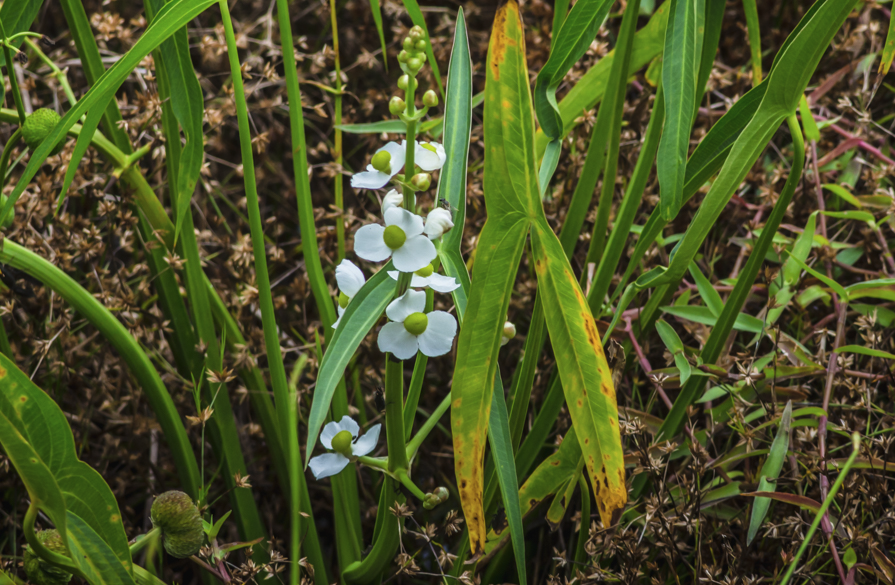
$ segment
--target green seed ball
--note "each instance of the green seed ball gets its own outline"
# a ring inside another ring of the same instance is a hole
[[[42,560],[42,559],[28,547],[24,550],[23,563],[26,574],[30,582],[34,585],[62,585],[67,583],[73,578],[71,574]],[[59,533],[54,529],[38,531],[36,535],[39,541],[49,550],[65,556],[69,556]]]
[[[29,148],[33,151],[37,149],[43,141],[51,132],[61,118],[55,111],[47,108],[42,108],[37,110],[27,117],[22,126],[22,135],[25,142]],[[54,155],[58,154],[62,149],[64,145],[64,137],[49,154]]]
[[[406,330],[414,336],[419,336],[427,329],[428,321],[427,314],[420,312],[412,314],[405,319],[404,324]]]
[[[353,440],[353,436],[351,432],[347,430],[342,430],[334,436],[331,442],[333,451],[347,455],[350,455],[352,451],[351,448]]]
[[[196,506],[187,494],[175,490],[164,493],[157,497],[151,509],[151,520],[153,525],[161,529],[164,539],[164,546],[169,554],[177,558],[184,558],[196,554],[204,543],[205,537],[202,519]]]

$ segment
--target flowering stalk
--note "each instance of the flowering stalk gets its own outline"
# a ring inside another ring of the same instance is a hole
[[[386,357],[385,380],[386,424],[388,451],[388,470],[392,472],[406,471],[408,464],[405,450],[404,439],[403,398],[403,362],[387,353]]]

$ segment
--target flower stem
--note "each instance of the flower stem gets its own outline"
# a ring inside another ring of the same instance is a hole
[[[400,470],[396,472],[397,479],[416,497],[421,501],[425,500],[425,493],[419,488],[418,488],[410,478],[406,470]]]
[[[338,168],[341,169],[343,160],[342,131],[340,127],[342,123],[342,92],[343,88],[341,76],[338,28],[336,14],[336,0],[330,0],[332,33],[333,39],[334,67],[336,91],[334,95],[334,161]],[[334,192],[334,202],[338,212],[336,219],[337,249],[337,257],[340,262],[345,256],[345,242],[343,188],[343,175],[338,171],[335,175]]]
[[[408,465],[404,439],[403,402],[403,362],[395,358],[390,354],[386,354],[385,385],[386,417],[386,432],[388,448],[388,470],[394,472],[407,469]]]
[[[39,58],[50,68],[52,72],[50,76],[56,78],[62,88],[65,95],[71,105],[75,104],[77,100],[69,83],[66,74],[44,53],[36,42],[29,36],[25,37],[24,41]]]
[[[128,547],[132,556],[144,548],[156,537],[160,535],[161,531],[160,527],[155,527],[145,534],[140,536],[141,537]]]
[[[10,156],[15,145],[20,139],[22,135],[21,127],[18,127],[11,136],[7,142],[2,153],[0,156],[0,190],[4,187]]]
[[[1,20],[0,22],[0,37],[2,37],[3,49],[7,67],[7,73],[10,83],[11,91],[14,101],[20,124],[24,123],[26,116],[23,101],[19,89],[14,67],[14,60],[7,36]]]
[[[414,437],[406,444],[406,456],[409,461],[413,458],[421,445],[428,435],[435,427],[440,419],[451,405],[451,394],[448,393],[433,413],[429,417]]]

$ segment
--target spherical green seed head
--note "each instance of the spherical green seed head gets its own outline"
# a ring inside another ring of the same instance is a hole
[[[419,313],[414,313],[407,317],[404,322],[405,329],[414,336],[420,336],[427,328],[428,322],[428,318],[425,313],[417,312]]]
[[[430,177],[428,173],[418,173],[411,178],[411,184],[417,189],[422,191],[426,190],[430,187],[431,183]]]
[[[405,74],[400,76],[397,82],[398,89],[406,90],[408,89],[409,79],[409,75]]]
[[[416,271],[415,274],[422,277],[428,277],[432,275],[434,271],[432,264],[431,263]]]
[[[55,111],[47,108],[42,108],[37,110],[27,117],[22,126],[22,135],[25,142],[32,151],[37,149],[43,141],[50,133],[61,118]],[[64,138],[56,146],[51,153],[52,156],[59,153],[64,145]]]
[[[389,174],[391,170],[391,155],[388,151],[380,150],[372,156],[371,165],[378,171]]]
[[[23,561],[24,568],[30,582],[35,585],[62,585],[67,583],[73,578],[71,574],[43,560],[28,547],[24,550]],[[68,556],[65,546],[59,533],[54,529],[52,530],[41,530],[36,533],[38,540],[50,551],[63,555]]]
[[[389,110],[391,114],[396,115],[402,114],[406,109],[406,104],[404,100],[397,96],[393,96],[390,100],[389,105]]]
[[[179,491],[173,490],[164,493],[157,497],[151,509],[151,520],[153,525],[161,529],[164,539],[164,545],[168,553],[177,558],[184,558],[196,554],[204,543],[205,537],[202,519],[197,508],[188,495]]]
[[[332,449],[337,452],[347,456],[352,454],[352,450],[353,436],[349,430],[341,430],[332,440]]]
[[[351,299],[345,293],[340,291],[338,299],[338,303],[341,308],[344,309],[347,307]]]
[[[438,96],[434,91],[430,89],[425,92],[423,96],[422,100],[425,105],[429,107],[434,107],[438,105]]]
[[[393,225],[385,228],[383,235],[384,242],[390,249],[395,250],[403,246],[406,240],[406,234],[401,228],[395,225]]]

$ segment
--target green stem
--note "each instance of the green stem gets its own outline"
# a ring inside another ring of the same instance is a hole
[[[418,488],[410,478],[406,470],[398,470],[395,474],[400,482],[411,491],[411,493],[421,501],[425,500],[425,495],[423,491]]]
[[[14,67],[14,61],[11,48],[2,21],[0,21],[0,37],[2,37],[2,42],[4,55],[7,67],[7,75],[9,79],[15,105],[20,125],[24,123],[26,116],[23,102],[18,85]]]
[[[22,130],[20,125],[8,140],[0,157],[0,191],[4,185],[5,186],[9,160],[11,156],[11,153],[15,145],[20,139],[22,135]]]
[[[71,105],[75,104],[77,100],[67,79],[67,75],[56,65],[54,61],[47,56],[41,49],[38,44],[31,39],[30,35],[23,40],[37,56],[40,60],[50,68],[52,72],[49,76],[55,78],[62,88],[65,95]]]
[[[340,128],[342,122],[342,86],[339,51],[339,40],[336,13],[336,0],[330,0],[330,13],[332,30],[333,44],[336,92],[334,96],[334,160],[337,169],[342,169],[343,159],[342,132]],[[336,219],[337,249],[337,258],[339,262],[345,257],[345,229],[343,215],[344,210],[343,193],[343,177],[340,171],[335,174],[334,191],[335,206],[338,211]]]
[[[129,549],[132,556],[144,548],[155,538],[161,535],[161,529],[158,527],[153,527],[150,531],[143,535],[130,546]]]
[[[91,294],[61,270],[43,258],[9,239],[5,239],[0,254],[0,262],[21,270],[36,279],[55,292],[96,327],[110,345],[117,350],[139,383],[161,427],[185,490],[193,498],[199,498],[201,485],[197,463],[179,414],[168,391],[148,357],[131,333]]]
[[[417,411],[428,360],[427,356],[419,351],[416,356],[412,375],[405,402],[403,411],[404,425],[404,436],[405,442],[409,439],[412,432],[414,419]],[[428,313],[432,311],[434,307],[434,291],[428,287],[426,290],[426,301],[425,312]]]
[[[836,480],[817,512],[813,521],[806,534],[804,539],[782,579],[779,585],[786,585],[794,572],[801,558],[811,541],[817,529],[839,490],[852,466],[860,450],[860,435],[857,433],[852,433],[852,453],[846,463],[843,467]]]
[[[83,577],[83,574],[70,558],[48,549],[38,539],[34,529],[38,511],[36,504],[32,500],[26,512],[23,523],[23,532],[28,544],[35,553],[42,559],[64,569],[69,572],[76,574]]]
[[[451,395],[449,392],[443,399],[436,409],[426,421],[415,436],[406,445],[406,456],[408,460],[412,460],[422,443],[428,435],[436,426],[439,420],[450,407],[451,403]]]
[[[756,0],[743,0],[743,6],[746,20],[751,56],[751,62],[753,73],[753,87],[762,82],[762,62],[761,41],[759,23],[759,17],[757,7]]]
[[[406,470],[408,466],[408,460],[406,455],[404,437],[403,400],[403,361],[395,359],[391,354],[386,354],[385,383],[386,418],[386,433],[388,448],[388,470],[394,472],[401,470]]]

